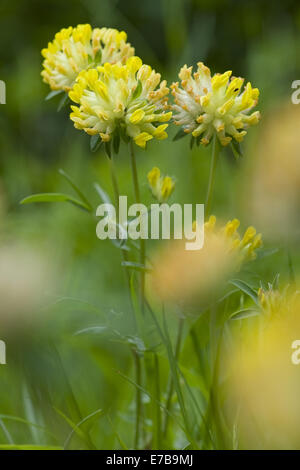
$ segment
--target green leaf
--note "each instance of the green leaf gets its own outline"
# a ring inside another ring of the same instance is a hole
[[[59,173],[63,176],[75,191],[80,198],[90,209],[92,212],[92,206],[89,202],[85,196],[74,182],[71,178],[63,169],[59,169]]]
[[[105,326],[92,326],[76,331],[74,334],[74,336],[76,336],[84,334],[93,334],[93,335],[97,334],[102,334],[108,331],[108,328]]]
[[[234,156],[237,160],[242,157],[243,157],[243,153],[240,144],[234,140],[232,140],[231,143],[231,148]]]
[[[59,446],[44,445],[28,444],[1,444],[0,447],[1,450],[63,450],[63,447]]]
[[[45,97],[45,101],[47,101],[60,94],[63,93],[63,90],[53,90]]]
[[[91,208],[84,203],[76,199],[71,196],[61,193],[41,193],[39,194],[34,194],[27,197],[26,197],[20,201],[20,204],[26,204],[42,202],[69,202],[78,207],[88,212],[91,212]]]
[[[98,151],[101,146],[103,143],[102,139],[101,139],[99,134],[91,136],[90,141],[90,149],[93,153],[94,152]]]
[[[120,436],[120,435],[114,426],[109,416],[109,414],[107,417],[110,424],[113,432],[116,437],[118,440],[123,450],[128,450],[128,448],[125,443]]]
[[[246,309],[242,309],[238,310],[230,315],[229,319],[232,320],[240,320],[254,316],[260,315],[259,314],[260,312],[252,308],[248,308]]]
[[[138,98],[141,94],[142,90],[143,89],[142,84],[140,80],[139,79],[136,87],[132,95],[132,98],[133,100]]]
[[[120,126],[119,128],[119,132],[122,139],[126,144],[129,143],[130,139],[131,138],[127,135],[126,130],[127,129],[123,126]]]
[[[107,142],[105,142],[104,145],[105,152],[109,159],[111,159],[111,141]]]
[[[112,202],[109,196],[98,183],[94,183],[94,186],[103,203],[110,204],[112,204]]]
[[[149,273],[153,270],[150,268],[148,268],[144,265],[140,263],[128,261],[124,261],[120,264],[124,267],[135,269],[135,270]]]
[[[170,366],[170,371],[177,397],[179,406],[184,423],[185,430],[186,436],[197,449],[197,444],[193,436],[187,413],[186,408],[183,392],[179,378],[180,370],[177,361],[173,352],[173,348],[169,332],[166,318],[164,310],[163,313],[163,324],[164,340],[169,360]]]
[[[70,103],[69,97],[67,93],[65,93],[62,97],[59,103],[57,108],[57,112],[60,112],[62,108],[68,104],[69,101]]]
[[[116,155],[119,153],[120,143],[120,136],[119,132],[116,132],[113,139],[113,149]]]
[[[258,297],[256,293],[252,287],[244,281],[236,279],[234,279],[229,281],[229,283],[233,285],[250,297],[258,306],[259,304]]]
[[[277,248],[272,248],[268,249],[263,249],[257,250],[256,255],[257,253],[257,258],[255,259],[262,259],[266,257],[272,256],[274,254],[279,252],[279,249]]]
[[[0,420],[7,421],[14,421],[18,423],[24,424],[31,427],[34,427],[41,430],[46,434],[52,437],[53,438],[55,438],[55,435],[48,431],[44,426],[36,424],[23,418],[14,416],[13,415],[1,414],[0,416]]]
[[[161,409],[165,411],[165,413],[169,415],[177,424],[184,432],[185,430],[183,426],[179,420],[178,420],[176,415],[169,411],[163,403],[159,401],[149,393],[147,389],[138,384],[133,380],[131,378],[124,374],[120,371],[116,371],[119,376],[121,377],[136,388],[136,389],[141,391],[142,392],[148,397],[154,401],[159,405]]]
[[[190,140],[190,148],[192,151],[195,142],[195,138],[192,136]]]
[[[103,410],[101,409],[99,409],[91,413],[76,424],[76,429],[80,429],[79,428],[87,423],[91,424],[91,420],[92,421],[97,417],[103,416],[104,414]],[[64,449],[67,449],[74,434],[76,432],[75,429],[72,429],[72,430],[68,436],[64,444]]]
[[[173,141],[176,141],[181,139],[187,136],[188,134],[186,132],[185,133],[183,129],[180,129],[176,134],[173,139]]]
[[[89,438],[80,428],[77,424],[76,424],[67,416],[60,410],[54,407],[54,409],[69,425],[72,429],[82,441],[84,441],[86,445],[90,448],[93,447],[91,448],[95,449],[95,447],[91,442]]]

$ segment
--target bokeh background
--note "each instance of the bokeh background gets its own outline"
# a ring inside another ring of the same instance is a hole
[[[66,108],[57,113],[58,98],[45,102],[49,90],[40,77],[42,58],[40,52],[61,28],[87,22],[94,26],[113,27],[127,32],[129,40],[145,63],[151,64],[170,83],[176,80],[180,67],[185,64],[194,65],[201,60],[214,72],[233,71],[233,75],[246,77],[261,93],[258,109],[262,112],[262,124],[250,129],[243,148],[245,156],[237,162],[229,150],[223,151],[218,166],[213,212],[226,220],[239,217],[243,227],[253,224],[264,230],[261,218],[257,219],[248,204],[252,189],[248,185],[257,156],[279,148],[276,165],[285,169],[285,147],[281,146],[282,132],[288,132],[281,124],[281,106],[290,103],[292,81],[300,79],[300,5],[297,1],[171,0],[64,0],[0,0],[0,79],[6,82],[7,103],[0,106],[0,261],[3,265],[0,274],[6,282],[2,297],[15,300],[13,322],[1,309],[0,336],[7,344],[7,365],[0,365],[0,443],[58,444],[68,435],[69,427],[55,409],[61,410],[76,422],[98,409],[106,410],[106,415],[96,422],[91,432],[99,449],[120,447],[119,435],[130,436],[133,428],[132,401],[135,390],[117,374],[119,370],[131,375],[131,355],[122,338],[131,332],[128,318],[129,304],[119,251],[108,241],[98,241],[95,231],[96,222],[87,214],[68,204],[45,204],[22,206],[19,201],[29,194],[43,192],[73,192],[58,172],[61,167],[74,179],[96,207],[100,201],[92,183],[97,182],[112,196],[107,158],[102,152],[91,153],[88,136],[74,129]],[[151,142],[146,152],[138,149],[137,158],[143,201],[151,202],[146,179],[147,173],[154,165],[177,180],[172,201],[182,203],[204,203],[209,167],[210,148],[189,148],[188,138],[172,142],[177,129],[170,125],[169,139],[162,142]],[[285,222],[286,229],[265,237],[265,249],[274,254],[257,260],[243,275],[258,286],[260,278],[270,283],[279,272],[282,279],[288,279],[292,271],[297,275],[300,259],[294,225]],[[128,151],[124,144],[116,161],[121,190],[133,202]],[[275,118],[277,132],[265,132],[264,124]],[[263,136],[276,142],[259,154]],[[89,333],[81,332],[96,325],[100,328]],[[114,342],[107,334],[107,330],[116,332]],[[186,362],[187,367],[194,367],[190,358]],[[155,250],[155,243],[149,243],[149,250]],[[293,224],[298,212],[292,212]],[[268,166],[261,171],[268,173]]]

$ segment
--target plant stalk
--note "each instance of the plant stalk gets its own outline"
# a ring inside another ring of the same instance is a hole
[[[164,426],[164,438],[166,438],[168,429],[170,412],[171,410],[173,391],[174,393],[174,383],[172,378],[171,376],[169,383],[167,396],[166,407],[166,412]],[[180,352],[182,339],[184,322],[182,318],[180,318],[179,321],[178,330],[175,348],[175,360],[178,361]]]
[[[207,219],[210,215],[211,209],[213,196],[213,192],[215,179],[218,156],[220,149],[218,140],[216,135],[214,135],[213,139],[212,148],[212,152],[210,170],[207,192],[205,207],[205,213]]]
[[[135,197],[137,205],[140,203],[140,193],[136,161],[133,143],[132,139],[130,142],[130,149],[131,163],[132,175]],[[144,315],[144,305],[145,283],[145,271],[141,270],[140,277],[140,300],[141,310]],[[145,241],[141,236],[140,241],[140,262],[142,266],[145,266],[146,252],[146,248]]]

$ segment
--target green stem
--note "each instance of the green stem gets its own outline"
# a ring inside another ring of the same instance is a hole
[[[131,163],[133,183],[135,195],[136,203],[140,204],[140,194],[137,169],[134,149],[133,142],[131,139],[130,144],[130,149]],[[145,283],[145,271],[142,270],[140,274],[140,300],[141,310],[144,314],[144,305]],[[145,241],[141,236],[140,241],[140,262],[143,267],[145,265],[146,251]]]
[[[161,410],[159,405],[160,401],[160,379],[159,360],[157,354],[154,354],[154,358],[155,382],[154,386],[155,388],[154,392],[155,402],[155,416],[154,420],[155,426],[154,424],[155,433],[154,444],[153,448],[157,450],[159,450],[161,445]]]
[[[134,448],[135,450],[139,449],[139,439],[140,435],[141,419],[142,404],[141,395],[141,390],[138,386],[136,389],[136,414],[135,431]],[[140,357],[139,357],[137,352],[133,351],[135,361],[136,373],[136,382],[140,387],[141,383],[141,366]]]
[[[219,143],[216,134],[213,139],[212,148],[211,164],[210,169],[209,179],[207,192],[205,208],[205,214],[207,219],[210,214],[212,204],[213,192],[215,177],[219,151],[220,150],[219,145]]]
[[[119,199],[120,193],[119,189],[118,180],[114,163],[113,153],[110,158],[108,157],[112,183],[114,194],[115,199],[116,209],[118,209]],[[126,278],[128,286],[130,298],[131,298],[130,276],[127,268],[125,268]],[[128,257],[126,251],[121,249],[121,250],[123,261],[128,261]],[[117,214],[116,213],[118,219],[118,212]]]
[[[169,381],[167,397],[166,406],[166,412],[164,426],[164,438],[168,437],[167,436],[169,422],[169,418],[171,409],[173,392],[174,392],[174,383],[172,377],[170,377],[170,381]],[[179,323],[175,349],[175,360],[178,362],[181,345],[182,340],[183,330],[184,323],[182,318],[180,318]]]

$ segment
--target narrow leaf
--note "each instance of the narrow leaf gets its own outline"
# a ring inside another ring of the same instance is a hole
[[[119,132],[116,132],[116,133],[113,139],[113,149],[116,155],[119,153],[120,143],[120,136]]]
[[[94,183],[94,186],[103,203],[110,204],[112,204],[112,202],[109,196],[98,183]]]
[[[79,427],[77,424],[76,424],[67,416],[60,410],[54,407],[54,410],[67,422],[74,432],[75,433],[76,433],[79,438],[85,442],[88,447],[90,447],[91,443],[88,437]]]
[[[92,207],[88,200],[71,178],[63,169],[59,169],[59,173],[64,177],[75,191],[80,198],[90,209],[92,212]]]
[[[234,279],[228,282],[233,285],[239,289],[251,298],[257,305],[259,304],[258,299],[258,297],[256,293],[252,287],[244,281],[236,279]]]
[[[39,193],[41,194],[36,194],[26,197],[20,201],[20,204],[26,204],[42,202],[69,202],[82,209],[88,212],[91,212],[91,208],[84,203],[68,195],[61,193]]]
[[[240,144],[234,140],[232,140],[231,144],[231,148],[234,156],[237,160],[243,156],[243,153]]]
[[[256,310],[249,308],[245,309],[241,309],[231,314],[229,318],[231,320],[239,320],[259,315],[259,312]]]
[[[185,130],[181,129],[176,133],[176,134],[173,139],[173,141],[176,141],[182,139],[182,138],[187,136],[187,133],[183,131]]]
[[[63,95],[59,103],[57,108],[57,112],[60,112],[63,107],[66,106],[69,101],[69,97],[67,93],[65,93],[64,97]]]
[[[63,93],[63,90],[53,90],[45,97],[45,101],[47,101],[60,94]]]
[[[140,263],[128,261],[124,261],[120,264],[124,267],[126,267],[134,269],[138,271],[141,271],[149,273],[153,270],[150,268],[148,268],[144,265]]]
[[[101,139],[99,134],[91,136],[90,141],[90,149],[93,153],[94,152],[98,151],[101,146],[103,143],[102,139]]]

